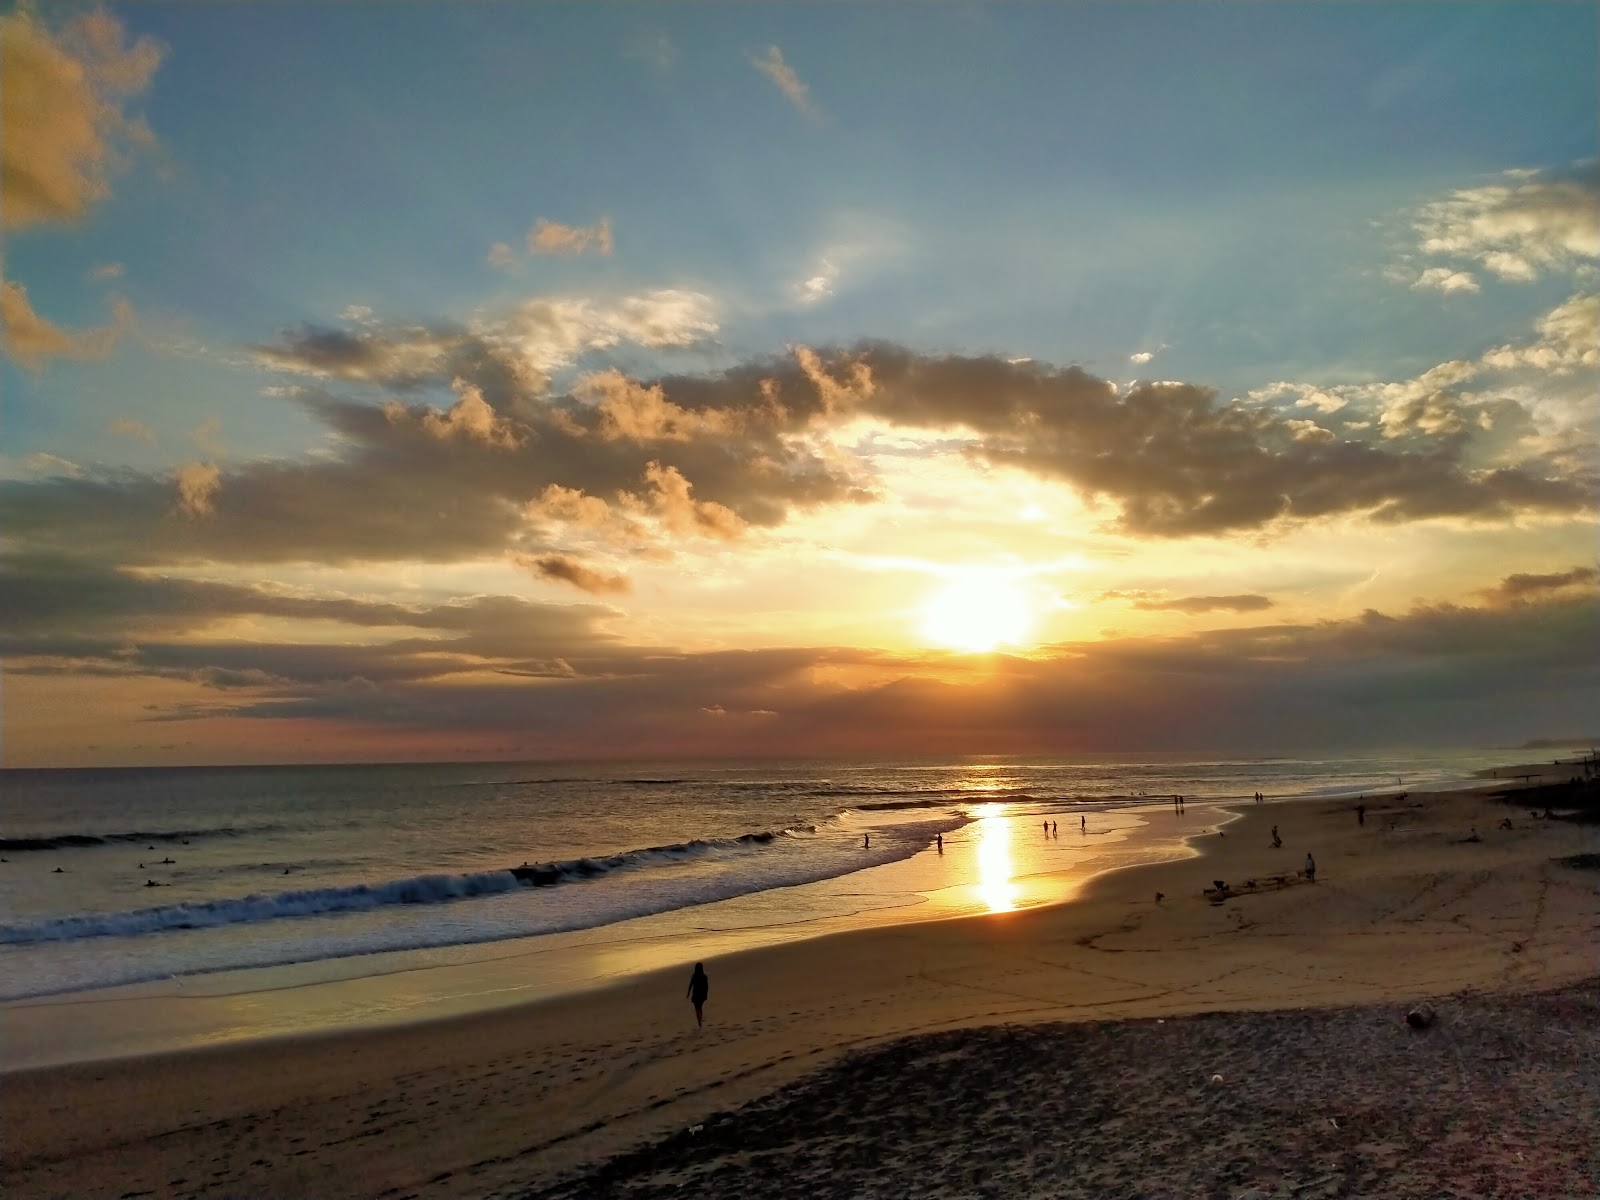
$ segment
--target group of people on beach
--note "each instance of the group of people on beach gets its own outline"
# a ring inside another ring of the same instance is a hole
[[[1042,822],[1042,834],[1047,838],[1053,838],[1058,837],[1058,823],[1053,820],[1046,820]],[[1086,815],[1080,815],[1080,833],[1087,834],[1087,826]]]

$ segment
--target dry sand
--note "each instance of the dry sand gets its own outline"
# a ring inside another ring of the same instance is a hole
[[[3,1079],[4,1183],[7,1196],[519,1196],[564,1182],[572,1196],[689,1181],[688,1195],[1011,1195],[1596,1195],[1593,1132],[1579,1122],[1595,1108],[1593,980],[1600,968],[1600,873],[1564,861],[1600,850],[1600,829],[1528,816],[1478,794],[1369,802],[1365,828],[1347,802],[1248,806],[1222,834],[1200,838],[1202,857],[1104,875],[1075,902],[1048,909],[852,933],[716,959],[706,1028],[697,1030],[683,995],[688,969],[644,975],[605,991],[435,1024],[9,1074]],[[1280,874],[1290,883],[1213,902],[1204,887]],[[1398,1022],[1409,1004],[1436,999],[1440,1022],[1417,1036]],[[599,1176],[581,1174],[613,1156],[670,1135],[680,1136]],[[733,1118],[716,1117],[811,1075],[810,1085]],[[1316,884],[1294,878],[1309,848],[1318,860]],[[1390,1189],[1382,1173],[1403,1167],[1413,1182]],[[1060,1021],[1122,1024],[985,1029]]]
[[[1600,997],[1590,984],[1533,998],[1476,997],[1444,1002],[1425,1031],[1409,1030],[1391,1005],[1259,1014],[1211,1014],[1155,1021],[1008,1026],[914,1037],[866,1051],[734,1114],[722,1115],[529,1199],[705,1197],[783,1200],[790,1197],[1180,1197],[1371,1197],[1600,1196]]]

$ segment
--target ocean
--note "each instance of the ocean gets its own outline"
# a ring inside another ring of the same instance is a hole
[[[533,938],[679,914],[684,930],[782,926],[789,937],[809,923],[858,914],[904,913],[911,920],[942,875],[896,876],[882,868],[950,848],[974,843],[974,824],[1032,830],[1054,820],[1068,835],[1018,841],[1003,870],[1019,878],[1069,869],[1087,853],[1167,815],[1166,797],[1181,793],[1193,802],[1327,797],[1396,787],[1425,792],[1472,781],[1473,772],[1517,762],[1517,752],[1467,751],[1363,758],[1182,759],[1145,756],[845,762],[561,763],[35,770],[5,770],[0,846],[0,1001],[223,971]],[[979,847],[972,871],[995,869]],[[1163,835],[1176,845],[1184,829],[1163,826]]]

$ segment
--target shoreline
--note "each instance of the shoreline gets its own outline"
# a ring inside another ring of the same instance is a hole
[[[10,1034],[1,1048],[0,1077],[26,1070],[174,1053],[210,1046],[346,1035],[471,1017],[617,987],[686,959],[717,957],[862,932],[988,915],[977,878],[949,884],[934,872],[939,859],[930,848],[910,858],[863,869],[879,881],[878,902],[848,913],[793,921],[758,921],[749,910],[785,892],[836,887],[844,876],[562,933],[243,968],[0,1001]],[[1109,841],[1084,844],[1068,837],[1069,863],[1009,877],[1016,911],[1068,904],[1103,874],[1190,857],[1190,841],[1232,818],[1222,803],[1207,803],[1190,820],[1206,828],[1179,836],[1160,826],[1164,804],[1118,809],[1110,814]],[[984,818],[947,840],[952,861],[974,845]],[[708,914],[736,921],[730,926],[706,926],[697,919]],[[252,1025],[238,1018],[239,1003],[256,1016]],[[685,937],[684,924],[699,926]]]
[[[387,999],[373,995],[379,980],[436,973],[461,973],[464,988],[481,990],[484,1010],[611,986],[649,968],[583,965],[583,959],[612,961],[632,948],[668,963],[680,960],[683,953],[650,954],[649,947],[698,909],[722,915],[767,895],[839,885],[844,875],[573,930],[411,947],[296,961],[232,967],[84,988],[71,988],[0,1000],[0,1017],[26,1026],[30,1012],[55,1006],[150,1005],[169,999],[189,1000],[323,988],[367,991],[368,998],[314,1005],[296,1022],[282,1018],[257,1031],[211,1025],[186,1038],[179,1022],[157,1016],[152,1025],[173,1030],[159,1039],[110,1039],[99,1049],[86,1048],[76,1037],[69,1051],[15,1052],[16,1037],[0,1048],[0,1074],[41,1066],[183,1050],[186,1045],[303,1035],[318,1031],[357,1030],[362,1023],[359,1007],[366,1003],[375,1025],[426,1021],[468,1013],[460,987],[448,988],[455,1003],[441,1006],[425,992]],[[924,875],[888,892],[895,898],[856,912],[803,919],[791,933],[774,934],[787,923],[756,919],[705,935],[700,953],[717,954],[864,929],[982,915],[982,905],[949,903],[945,895],[963,888],[936,882]],[[1105,873],[1188,856],[1194,835],[1185,835],[1175,844],[1169,832],[1161,832],[1135,863],[1091,860],[1019,875],[1033,890],[1024,907],[1071,902],[1090,881]],[[555,981],[519,987],[520,997],[489,998],[502,991],[490,977],[497,967],[518,959],[562,962]],[[1106,798],[1114,805],[1103,813],[1161,819],[1167,810],[1164,798],[1133,794]],[[1313,804],[1357,797],[1358,789],[1267,797],[1267,804]],[[1436,792],[1437,782],[1421,795],[1487,789],[1502,781],[1481,771]],[[1252,807],[1247,796],[1192,800],[1199,815]],[[863,870],[873,873],[894,872],[931,856],[926,850],[906,859]],[[1554,769],[1535,766],[1513,768],[1525,779]],[[408,1018],[396,1014],[395,1005],[415,1010]]]
[[[493,1195],[542,1184],[790,1083],[850,1052],[908,1035],[1019,1022],[1118,1019],[1401,1002],[1461,993],[1522,993],[1559,987],[1595,974],[1596,873],[1563,865],[1563,859],[1600,849],[1595,827],[1528,820],[1514,807],[1478,791],[1428,795],[1426,804],[1373,795],[1362,827],[1349,800],[1243,805],[1219,835],[1201,835],[1195,856],[1099,874],[1068,904],[830,935],[708,960],[713,983],[706,1028],[696,1031],[681,996],[688,963],[652,971],[598,991],[424,1024],[7,1073],[3,1099],[14,1188],[29,1195],[117,1195],[142,1188],[172,1195],[319,1195],[336,1180],[341,1194]],[[1211,881],[1293,872],[1309,846],[1318,857],[1318,881],[1214,902],[1203,896]],[[1282,825],[1285,849],[1271,850],[1267,831]],[[1507,813],[1516,828],[1493,832]]]

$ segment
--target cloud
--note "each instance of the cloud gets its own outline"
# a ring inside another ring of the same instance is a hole
[[[633,752],[841,754],[894,745],[898,752],[1066,752],[1079,749],[1296,749],[1314,722],[1320,745],[1452,744],[1464,738],[1530,736],[1590,707],[1600,688],[1600,661],[1572,650],[1592,643],[1600,622],[1593,582],[1528,587],[1517,604],[1421,604],[1401,613],[1368,611],[1350,619],[1212,629],[1176,636],[1103,639],[1059,645],[1026,659],[999,657],[968,676],[950,658],[822,646],[694,653],[627,643],[608,629],[617,613],[597,604],[555,605],[488,596],[429,606],[383,603],[97,567],[72,558],[7,555],[7,617],[0,644],[10,674],[185,680],[220,694],[214,704],[186,700],[150,715],[166,722],[223,714],[238,720],[318,721],[332,730],[393,730],[412,747],[444,733],[491,731],[530,736],[523,752],[593,754],[626,744]],[[242,616],[323,624],[332,634],[302,641],[239,640],[228,636],[229,620]],[[706,721],[714,714],[763,716],[758,722]],[[341,625],[365,631],[359,638],[337,636]]]
[[[454,379],[451,386],[459,399],[447,410],[428,409],[420,415],[419,425],[430,436],[443,441],[459,438],[478,441],[485,445],[505,450],[514,450],[522,444],[527,435],[509,420],[499,414],[488,404],[479,388],[461,379]],[[403,405],[394,402],[384,411],[395,422],[405,421],[409,415]]]
[[[502,242],[496,242],[491,247],[485,260],[488,265],[496,269],[510,271],[515,269],[520,265],[516,253],[508,243]]]
[[[1549,271],[1568,270],[1600,255],[1600,168],[1592,161],[1571,172],[1507,172],[1504,183],[1460,190],[1419,210],[1415,227],[1423,255],[1469,260],[1505,280],[1530,281]],[[1429,268],[1416,286],[1441,286],[1424,280],[1450,280],[1457,276],[1445,268]]]
[[[149,145],[152,140],[145,124],[125,111],[126,102],[144,90],[162,60],[162,48],[149,37],[126,44],[122,24],[102,8],[75,17],[53,32],[26,6],[0,18],[0,122],[6,133],[0,141],[0,212],[7,227],[18,228],[44,223],[70,223],[83,219],[93,205],[109,196],[109,177],[124,159],[127,146]]]
[[[594,408],[600,419],[598,434],[607,441],[658,442],[686,442],[701,438],[729,437],[738,434],[743,423],[737,411],[721,408],[685,409],[668,400],[660,383],[648,386],[638,383],[614,368],[581,377],[574,389],[574,395]]]
[[[759,359],[710,374],[637,379],[613,367],[586,373],[564,392],[530,369],[528,338],[552,361],[576,352],[574,342],[617,338],[624,323],[637,338],[689,336],[693,323],[662,317],[671,304],[646,316],[617,307],[598,323],[593,310],[538,311],[514,338],[512,318],[477,333],[371,331],[289,338],[276,355],[381,389],[377,403],[363,403],[305,386],[286,398],[330,431],[330,451],[303,460],[254,458],[229,467],[225,505],[191,469],[191,499],[178,509],[206,520],[173,521],[172,476],[132,472],[0,481],[0,525],[17,548],[40,552],[68,547],[138,564],[404,561],[457,562],[507,554],[670,553],[683,539],[746,537],[823,506],[875,503],[879,468],[837,433],[863,420],[890,428],[920,455],[1017,469],[1072,488],[1110,530],[1139,539],[1212,536],[1241,531],[1272,534],[1319,519],[1360,518],[1386,525],[1433,519],[1490,522],[1593,514],[1600,486],[1583,443],[1538,438],[1525,408],[1511,397],[1463,398],[1447,385],[1470,366],[1447,364],[1406,385],[1372,385],[1347,407],[1309,422],[1251,401],[1223,403],[1207,389],[1180,383],[1141,383],[1123,390],[1078,368],[991,358],[923,355],[884,343]],[[428,373],[396,368],[395,339],[425,342]],[[413,398],[416,389],[455,386],[453,403],[443,407]],[[565,333],[532,327],[558,317],[573,323]]]
[[[227,453],[220,439],[221,423],[220,419],[213,417],[203,421],[190,430],[190,437],[199,448],[209,454],[220,457]]]
[[[536,556],[519,554],[512,557],[514,561],[540,578],[569,583],[583,591],[593,594],[612,594],[625,593],[631,591],[631,583],[625,576],[599,571],[568,555],[554,554]]]
[[[1177,611],[1193,614],[1215,611],[1244,612],[1259,611],[1272,607],[1274,602],[1270,598],[1255,594],[1241,594],[1237,595],[1183,597],[1159,602],[1147,601],[1135,603],[1136,608]]]
[[[571,365],[583,355],[631,344],[650,349],[688,348],[714,335],[719,327],[714,303],[705,295],[675,288],[630,295],[609,303],[580,298],[552,297],[531,299],[467,328],[456,326],[385,326],[373,321],[354,331],[310,324],[285,331],[276,342],[250,347],[257,361],[270,367],[326,379],[343,379],[405,392],[463,377],[492,392],[489,376],[500,389],[542,390],[548,374]]]
[[[395,389],[410,389],[440,378],[448,372],[450,355],[471,340],[463,331],[429,329],[418,327],[383,331],[363,330],[358,332],[308,325],[284,333],[278,343],[254,345],[251,352],[264,365],[314,376],[380,384]]]
[[[834,289],[839,277],[839,267],[829,259],[823,258],[816,273],[796,286],[796,292],[799,302],[804,305],[812,305],[834,294]]]
[[[1520,346],[1506,345],[1486,353],[1483,358],[1484,364],[1495,369],[1506,370],[1527,367],[1558,374],[1566,374],[1581,369],[1592,369],[1600,365],[1600,295],[1591,293],[1573,296],[1540,319],[1536,326],[1538,339],[1531,344]]]
[[[209,516],[213,511],[215,497],[220,487],[221,478],[220,471],[213,463],[190,462],[179,467],[176,473],[175,480],[179,498],[178,510],[193,519]]]
[[[1007,465],[1068,483],[1091,499],[1109,500],[1118,507],[1117,527],[1134,536],[1177,537],[1279,527],[1338,515],[1361,515],[1383,524],[1443,517],[1503,521],[1520,512],[1578,513],[1594,503],[1598,487],[1592,471],[1572,477],[1532,457],[1489,464],[1473,461],[1477,443],[1487,435],[1463,422],[1453,439],[1382,446],[1363,439],[1349,425],[1333,440],[1307,435],[1307,427],[1241,402],[1220,403],[1209,389],[1175,382],[1139,383],[1125,392],[1079,369],[1009,364],[997,358],[919,357],[892,347],[876,346],[852,356],[869,372],[875,388],[864,410],[904,425],[966,430],[974,437],[966,452],[981,461]],[[1512,401],[1499,406],[1480,405],[1477,412],[1521,410]]]
[[[744,528],[745,522],[728,507],[714,501],[695,500],[691,495],[692,485],[678,468],[652,461],[644,470],[649,493],[637,503],[661,521],[667,530],[676,534],[699,535],[726,539],[736,537]]]
[[[1454,293],[1478,293],[1481,289],[1476,279],[1471,272],[1436,266],[1424,269],[1412,285],[1414,290],[1436,290],[1447,294]]]
[[[1130,362],[1140,365],[1149,363],[1155,356],[1155,352],[1151,351],[1141,351],[1131,354],[1129,357]]]
[[[1543,599],[1553,593],[1579,589],[1592,592],[1600,578],[1600,571],[1593,567],[1578,566],[1564,572],[1544,574],[1517,573],[1506,577],[1496,586],[1481,593],[1492,603],[1518,602]]]
[[[37,371],[54,358],[103,359],[109,355],[132,324],[132,309],[124,300],[113,303],[113,321],[107,325],[85,330],[69,331],[36,314],[24,286],[9,280],[0,280],[0,320],[4,326],[4,344],[7,354],[27,368]]]
[[[659,71],[669,70],[677,60],[677,47],[665,32],[658,30],[639,32],[627,41],[623,49],[623,57],[647,63]]]
[[[602,256],[611,256],[614,247],[611,220],[604,217],[592,227],[568,226],[542,218],[538,219],[526,239],[528,249],[531,253],[576,256],[592,251]]]
[[[10,554],[2,559],[8,582],[6,623],[0,633],[0,654],[37,660],[77,660],[52,669],[199,678],[206,672],[256,673],[272,680],[311,683],[433,678],[498,666],[533,672],[547,667],[560,650],[588,663],[615,644],[598,626],[616,613],[594,605],[540,605],[512,597],[485,596],[422,606],[320,596],[281,588],[158,575],[91,563],[73,556]],[[387,630],[385,641],[284,643],[259,634],[256,642],[227,641],[221,631],[237,617]],[[186,641],[203,633],[204,645]]]
[[[118,418],[111,420],[105,428],[108,433],[141,441],[154,445],[158,441],[155,432],[142,422],[128,418]]]
[[[817,116],[818,112],[811,101],[808,88],[785,61],[778,45],[770,45],[764,58],[750,57],[751,64],[769,78],[773,83],[799,111],[809,116]]]
[[[90,273],[90,278],[94,280],[108,280],[120,278],[125,274],[125,264],[118,262],[107,262],[95,266]]]
[[[24,461],[24,466],[31,472],[38,474],[58,475],[76,478],[86,475],[85,468],[79,464],[65,458],[43,451],[30,454]]]
[[[1173,598],[1143,591],[1110,590],[1100,594],[1099,600],[1127,600],[1134,609],[1149,611],[1176,611],[1191,614],[1219,611],[1242,612],[1259,611],[1272,607],[1274,603],[1269,597],[1255,594],[1216,596],[1198,596]]]

